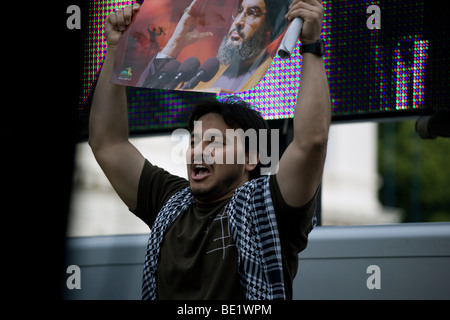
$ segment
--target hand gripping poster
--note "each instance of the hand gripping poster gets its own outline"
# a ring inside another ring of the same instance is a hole
[[[134,17],[133,21],[121,37],[117,51],[114,70],[111,81],[116,84],[146,88],[174,90],[188,90],[204,92],[233,93],[249,90],[258,84],[268,70],[280,44],[289,22],[285,18],[291,0],[145,0]]]

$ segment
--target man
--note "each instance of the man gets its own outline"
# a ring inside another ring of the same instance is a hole
[[[251,149],[230,139],[230,132],[239,128],[243,130],[268,128],[266,124],[258,114],[243,102],[229,102],[211,101],[201,102],[196,106],[190,119],[191,145],[187,153],[188,180],[172,175],[160,168],[150,164],[128,140],[127,106],[125,88],[109,83],[119,36],[140,6],[136,4],[110,14],[105,23],[105,32],[108,48],[95,91],[90,117],[89,142],[96,158],[117,193],[130,209],[151,227],[144,268],[143,299],[292,299],[292,283],[298,267],[298,253],[306,247],[307,236],[314,224],[315,196],[321,180],[326,153],[331,107],[328,83],[321,52],[303,52],[301,80],[295,113],[293,140],[281,157],[276,175],[260,176],[257,171],[259,167]],[[294,0],[286,16],[289,21],[300,16],[304,21],[301,39],[303,45],[313,44],[320,38],[323,18],[323,8],[320,0]],[[225,159],[234,159],[226,162],[210,162],[211,157],[217,160],[219,154]],[[243,151],[246,157],[242,163],[236,159]]]
[[[199,91],[232,92],[245,91],[257,85],[268,69],[272,61],[272,56],[266,51],[269,44],[281,35],[288,23],[284,17],[288,10],[289,0],[242,0],[239,5],[237,10],[232,14],[233,22],[228,32],[224,37],[217,54],[220,65],[219,69],[209,82],[201,82],[193,89]],[[212,32],[199,32],[197,20],[201,18],[198,0],[194,0],[184,13],[173,34],[163,49],[157,54],[139,80],[136,86],[144,86],[157,76],[166,63],[176,58],[184,48],[206,38],[213,36]]]

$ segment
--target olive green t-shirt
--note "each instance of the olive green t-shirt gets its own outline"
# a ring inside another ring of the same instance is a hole
[[[245,299],[243,288],[240,283],[238,271],[238,254],[231,233],[227,215],[224,209],[230,198],[216,203],[194,203],[187,212],[183,212],[166,231],[161,246],[157,277],[158,299],[188,299],[203,300],[207,299],[222,300]],[[316,196],[306,205],[300,208],[294,208],[287,206],[282,197],[274,174],[270,179],[270,189],[276,215],[282,250],[283,272],[287,299],[292,299],[292,283],[298,269],[298,253],[305,249],[316,205]],[[173,175],[162,169],[146,161],[140,178],[138,196],[138,204],[134,213],[151,227],[158,213],[164,204],[173,194],[189,185],[186,179]]]

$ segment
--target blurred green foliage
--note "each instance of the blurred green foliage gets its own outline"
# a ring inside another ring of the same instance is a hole
[[[379,123],[378,157],[378,169],[382,182],[379,192],[379,199],[384,206],[403,209],[403,222],[429,222],[450,221],[450,138],[439,137],[433,140],[422,140],[415,131],[415,120]]]

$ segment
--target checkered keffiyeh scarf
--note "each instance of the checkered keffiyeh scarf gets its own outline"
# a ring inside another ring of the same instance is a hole
[[[269,175],[248,182],[236,190],[232,198],[225,208],[229,217],[230,227],[238,252],[238,270],[247,300],[262,300],[285,299],[285,295],[281,252],[281,248],[276,219],[269,186]],[[161,244],[165,232],[180,214],[188,209],[194,202],[194,198],[188,187],[174,194],[162,208],[153,224],[147,247],[144,269],[142,292],[142,299],[157,299],[157,268]]]

